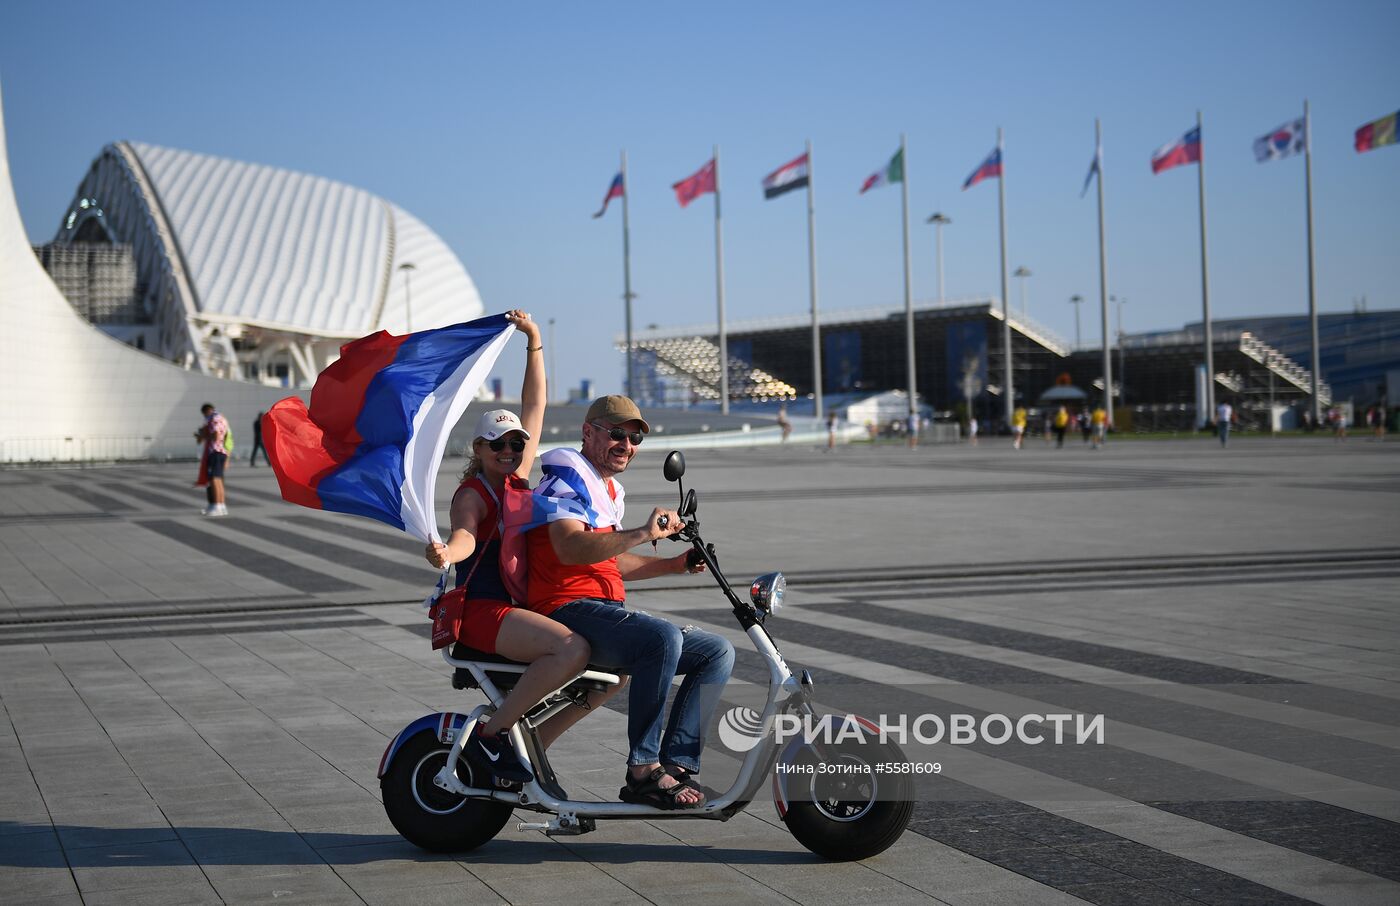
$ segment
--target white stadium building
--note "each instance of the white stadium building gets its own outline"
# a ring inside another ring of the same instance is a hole
[[[175,149],[122,141],[105,146],[84,177],[52,243],[38,251],[50,273],[63,285],[66,271],[90,275],[96,304],[84,306],[81,286],[64,286],[71,301],[105,332],[164,359],[215,377],[307,387],[344,342],[384,328],[396,334],[455,323],[481,316],[483,308],[475,286],[457,257],[435,233],[405,210],[366,191],[320,177]],[[134,284],[123,288],[134,263]]]
[[[195,457],[200,404],[210,401],[228,417],[241,444],[247,444],[255,416],[291,391],[305,398],[315,374],[336,356],[343,342],[383,329],[398,333],[471,320],[483,312],[472,280],[451,250],[425,225],[401,209],[367,192],[313,176],[134,143],[116,143],[105,148],[86,176],[53,241],[34,252],[14,196],[0,104],[0,463]]]

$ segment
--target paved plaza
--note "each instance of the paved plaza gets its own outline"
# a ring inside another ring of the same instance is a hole
[[[400,839],[384,815],[375,771],[388,739],[413,718],[438,710],[470,710],[481,694],[451,690],[448,669],[430,648],[421,600],[435,579],[416,542],[375,522],[284,505],[269,468],[230,467],[228,519],[202,519],[192,463],[0,472],[0,901],[7,903],[658,903],[1239,904],[1400,903],[1400,443],[1240,437],[1224,449],[1211,440],[1116,442],[1101,451],[984,438],[980,447],[790,446],[689,452],[687,486],[698,490],[702,526],[736,585],[776,568],[790,576],[789,604],[768,623],[788,662],[853,711],[957,709],[980,713],[1020,706],[1107,714],[1105,744],[1020,757],[987,745],[939,748],[943,774],[923,780],[910,828],[894,848],[861,863],[824,863],[793,840],[766,796],[730,821],[603,822],[585,837],[548,837],[510,822],[494,841],[464,856],[427,855]],[[563,785],[580,798],[615,799],[626,753],[625,702],[585,719],[551,751]],[[764,682],[764,669],[707,576],[634,585],[631,604],[726,634],[740,652],[728,700]],[[660,476],[660,445],[640,456],[626,475],[630,525],[675,496]],[[724,781],[739,762],[712,737],[704,780]],[[444,505],[461,463],[445,465],[437,490]]]

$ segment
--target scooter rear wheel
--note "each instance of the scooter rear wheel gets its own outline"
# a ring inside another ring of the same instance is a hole
[[[446,763],[451,747],[440,742],[435,733],[424,730],[406,741],[397,753],[390,769],[381,780],[381,792],[386,813],[396,830],[413,844],[431,852],[465,852],[476,848],[494,838],[510,818],[512,807],[507,803],[462,797],[436,786],[432,780]],[[459,757],[456,767],[457,777],[470,786],[489,788],[490,778],[473,779],[471,765]]]
[[[787,776],[788,806],[782,819],[797,841],[816,854],[832,861],[854,861],[871,857],[887,849],[904,833],[913,812],[913,782],[908,774],[875,772],[874,764],[903,762],[903,755],[895,745],[868,743],[830,745],[823,757],[806,748],[798,762],[800,768]]]

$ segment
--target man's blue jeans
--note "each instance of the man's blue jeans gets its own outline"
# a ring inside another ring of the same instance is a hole
[[[585,638],[591,646],[591,664],[631,675],[628,712],[629,765],[668,764],[698,772],[708,724],[734,664],[734,647],[722,636],[692,627],[682,629],[665,620],[640,612],[627,610],[620,602],[583,598],[556,609],[549,616]],[[666,701],[674,676],[684,674],[662,739],[662,723]]]

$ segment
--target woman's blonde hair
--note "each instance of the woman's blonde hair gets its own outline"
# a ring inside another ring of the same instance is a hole
[[[468,449],[469,458],[466,466],[460,478],[461,481],[465,481],[482,473],[482,460],[475,450],[475,444],[483,438],[478,437],[474,439]]]

